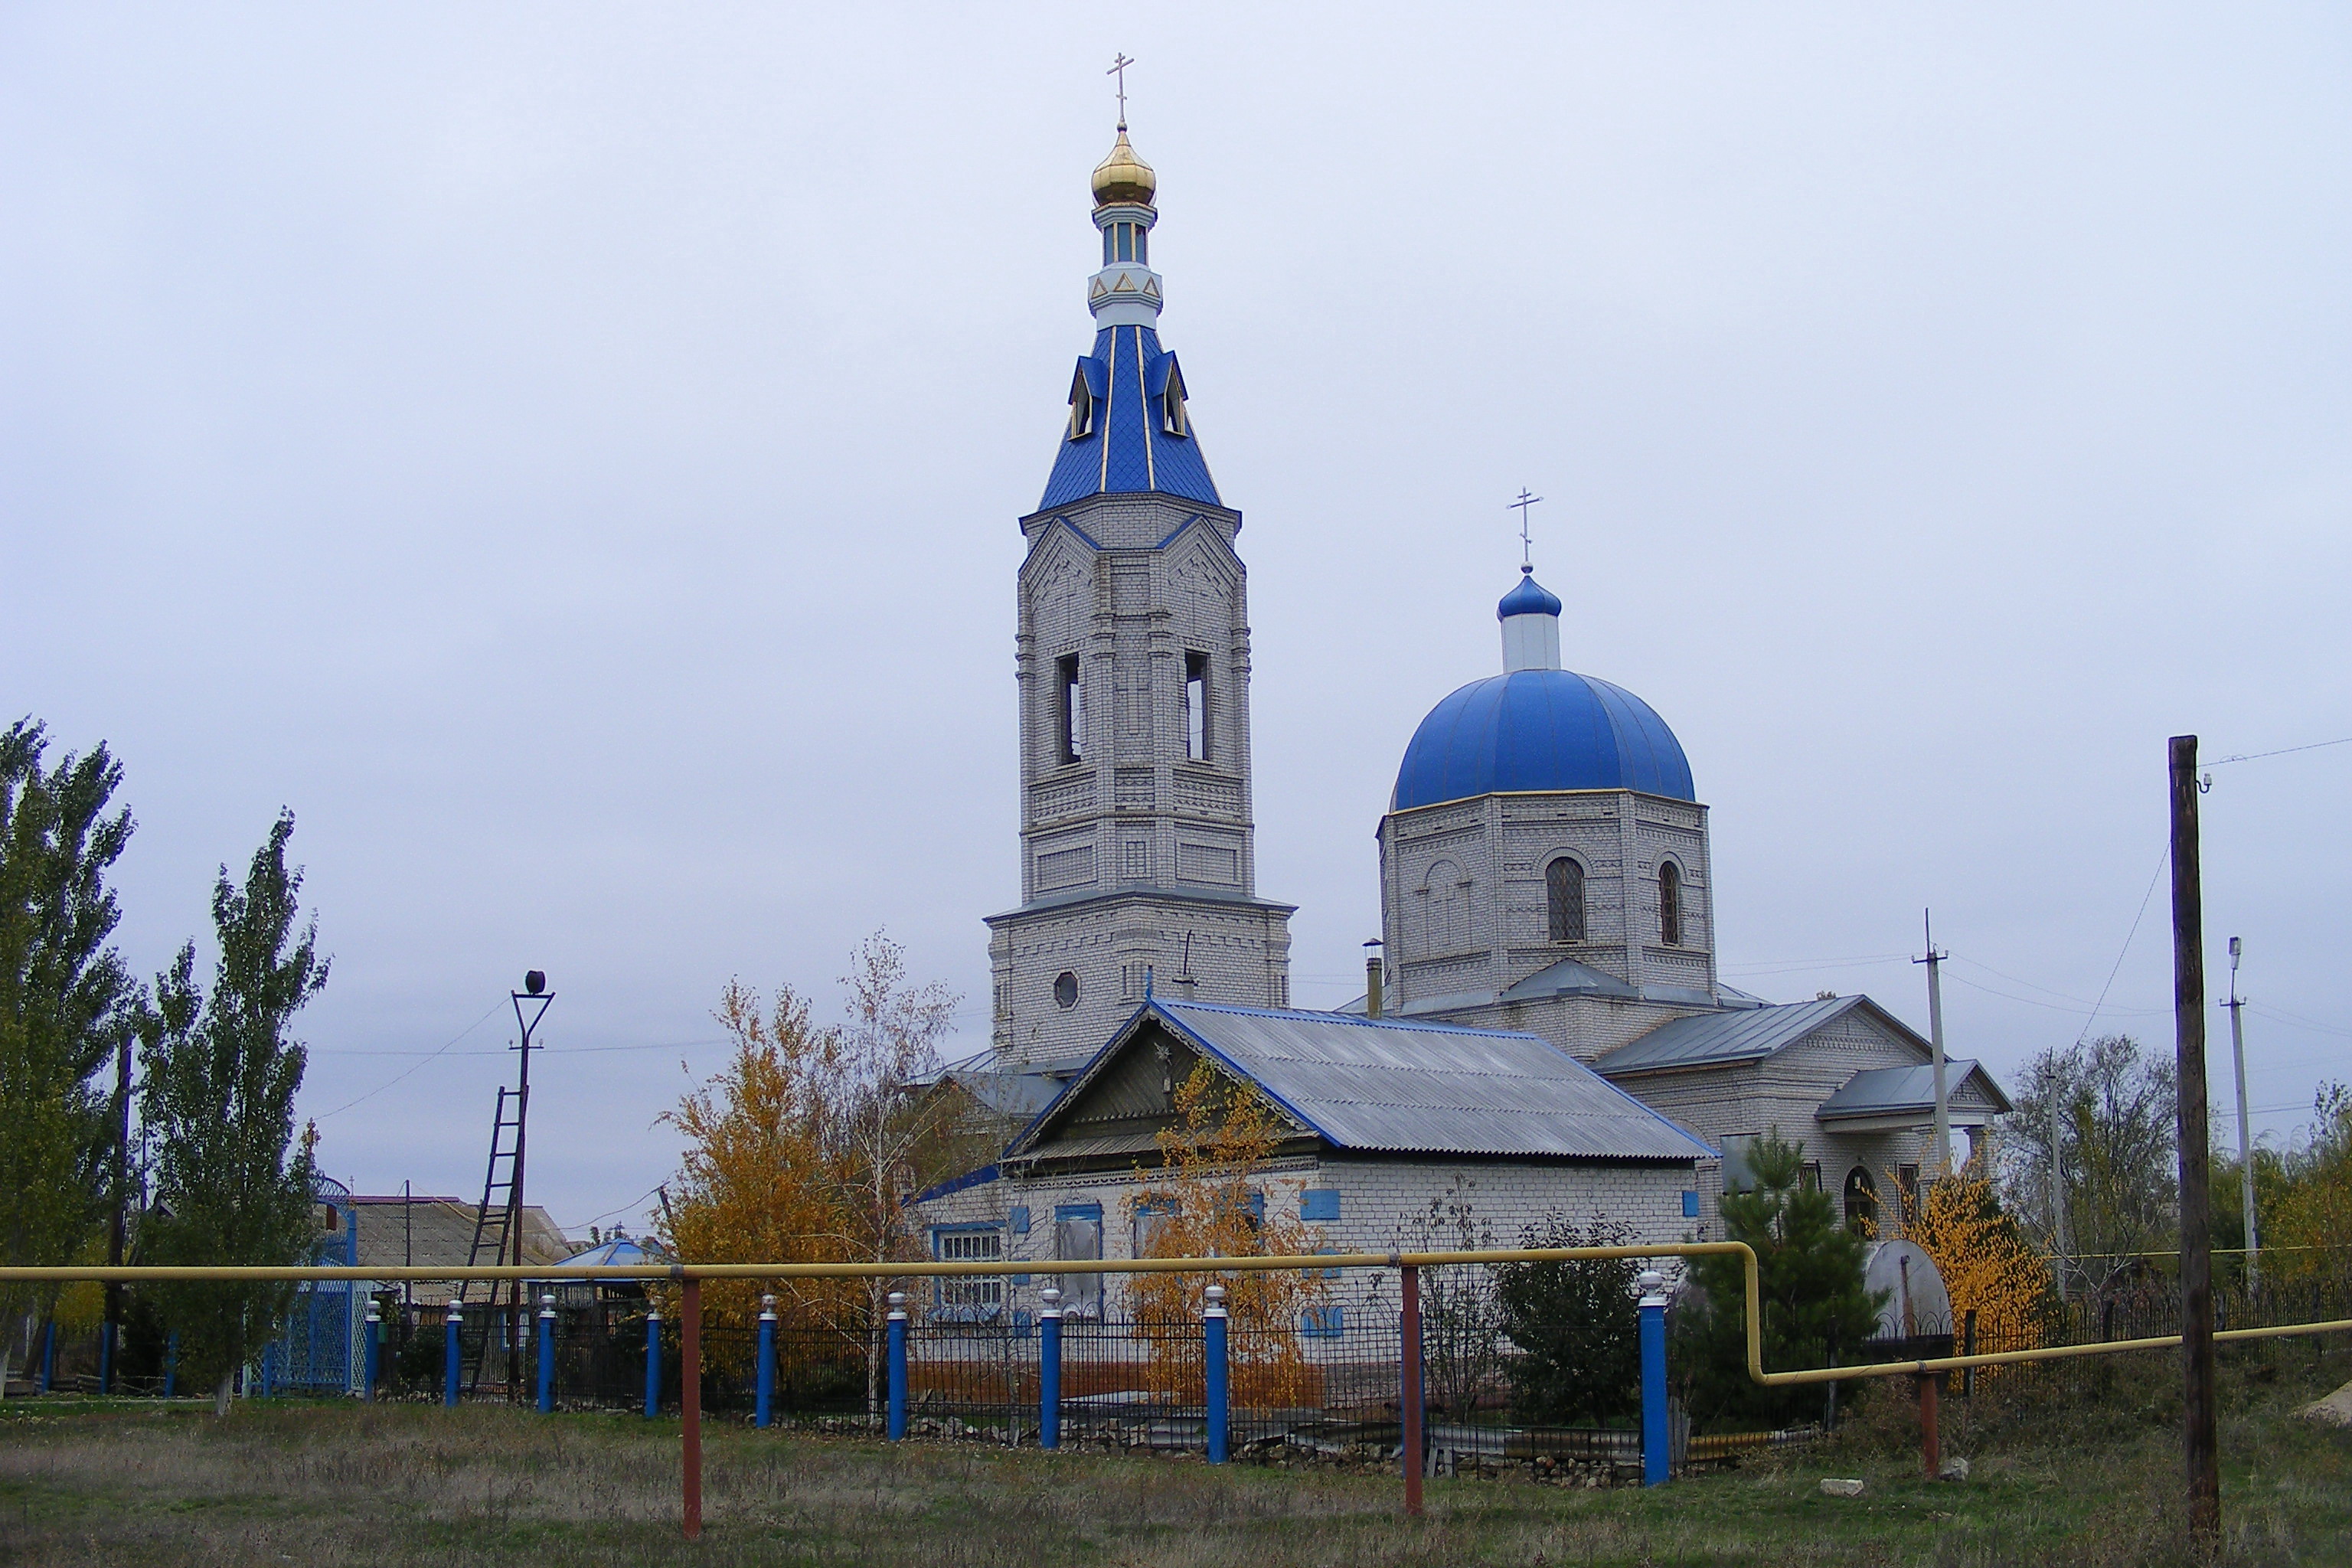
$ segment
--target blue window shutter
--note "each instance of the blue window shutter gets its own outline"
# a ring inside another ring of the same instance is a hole
[[[1102,1205],[1098,1203],[1074,1204],[1055,1205],[1055,1220],[1088,1220],[1099,1222],[1102,1217]]]
[[[1685,1191],[1681,1194],[1683,1216],[1686,1218],[1696,1218],[1700,1215],[1699,1194],[1695,1191]]]
[[[1263,1225],[1265,1213],[1265,1197],[1263,1190],[1253,1190],[1249,1195],[1248,1207],[1254,1219]]]
[[[1338,1221],[1340,1216],[1340,1192],[1337,1189],[1308,1189],[1301,1192],[1299,1198],[1299,1219],[1306,1221]]]
[[[1008,1216],[1009,1227],[1013,1234],[1024,1236],[1030,1233],[1030,1211],[1026,1205],[1017,1205],[1010,1208]]]

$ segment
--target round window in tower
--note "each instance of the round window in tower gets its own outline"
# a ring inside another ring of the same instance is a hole
[[[1075,1007],[1079,998],[1079,983],[1074,973],[1065,971],[1055,981],[1054,994],[1058,1005],[1065,1009]]]

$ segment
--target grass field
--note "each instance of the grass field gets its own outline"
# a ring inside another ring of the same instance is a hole
[[[1244,1565],[1461,1563],[2126,1564],[2184,1563],[2173,1361],[2147,1354],[2102,1373],[2082,1398],[1948,1405],[1946,1449],[1974,1460],[1970,1481],[1943,1485],[1916,1479],[1916,1430],[1901,1401],[1880,1397],[1832,1441],[1662,1489],[1580,1491],[1502,1481],[1431,1481],[1425,1521],[1399,1520],[1400,1484],[1381,1479],[1151,1459],[808,1437],[719,1426],[708,1441],[706,1535],[692,1546],[677,1537],[677,1426],[604,1415],[541,1416],[499,1408],[273,1404],[213,1421],[207,1408],[22,1400],[0,1405],[0,1563],[15,1565],[400,1564],[686,1563]],[[2352,1435],[2293,1419],[2292,1410],[2352,1374],[2352,1354],[2296,1348],[2225,1368],[2224,1511],[2230,1561],[2252,1563],[2352,1563]],[[1868,1493],[1851,1501],[1821,1495],[1821,1477],[1864,1477]]]

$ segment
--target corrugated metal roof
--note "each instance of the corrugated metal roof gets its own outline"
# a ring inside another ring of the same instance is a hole
[[[1683,1161],[1714,1156],[1712,1148],[1539,1037],[1526,1034],[1317,1013],[1251,1009],[1190,1003],[1154,1002],[1149,1008],[1230,1067],[1259,1084],[1278,1104],[1336,1147],[1352,1151]]]
[[[1816,1120],[1824,1121],[1917,1112],[1931,1112],[1934,1105],[1934,1068],[1930,1064],[1859,1070],[1823,1101],[1816,1112]],[[1980,1090],[1999,1112],[2011,1109],[2005,1094],[1973,1058],[1947,1058],[1947,1090],[1955,1097],[1972,1076]]]
[[[1601,1057],[1592,1064],[1597,1072],[1612,1077],[1624,1073],[1720,1064],[1768,1058],[1855,1007],[1868,1005],[1866,998],[1857,995],[1700,1015],[1672,1020]]]
[[[1593,994],[1633,998],[1639,994],[1636,989],[1615,976],[1571,958],[1564,958],[1520,980],[1500,994],[1503,1001],[1530,1000],[1562,994]]]

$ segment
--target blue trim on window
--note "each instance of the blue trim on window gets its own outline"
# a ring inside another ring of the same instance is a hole
[[[1088,1220],[1099,1222],[1103,1215],[1102,1204],[1097,1203],[1061,1205],[1055,1206],[1055,1215],[1057,1222],[1067,1220]]]
[[[934,1225],[927,1227],[931,1235],[936,1259],[938,1240],[942,1236],[955,1234],[978,1234],[998,1232],[1001,1227],[993,1222],[963,1223]]]
[[[1302,1317],[1302,1335],[1310,1338],[1340,1338],[1344,1332],[1345,1321],[1344,1308],[1337,1305],[1307,1309]]]
[[[1265,1194],[1262,1190],[1254,1190],[1249,1194],[1248,1206],[1253,1218],[1262,1226],[1265,1216],[1266,1205]]]
[[[1700,1215],[1699,1195],[1697,1192],[1685,1190],[1681,1194],[1683,1218],[1696,1218]]]
[[[1338,1221],[1340,1217],[1340,1193],[1339,1189],[1306,1189],[1299,1194],[1299,1218],[1304,1221]]]

